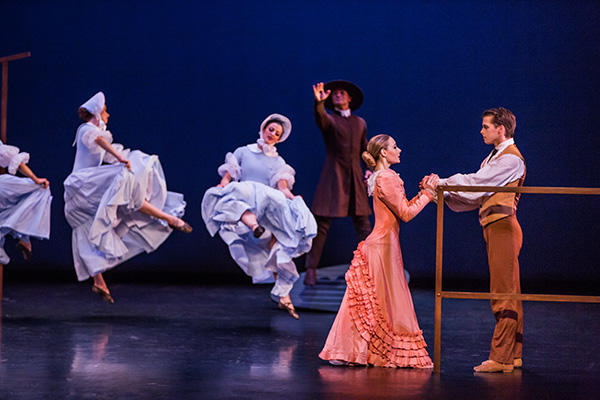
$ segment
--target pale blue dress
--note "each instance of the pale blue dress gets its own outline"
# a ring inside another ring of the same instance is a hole
[[[218,232],[229,248],[231,256],[247,275],[251,276],[254,283],[268,283],[274,281],[273,272],[278,273],[271,293],[277,297],[283,297],[289,293],[298,277],[297,269],[292,259],[309,251],[317,230],[316,221],[301,197],[297,196],[291,200],[276,188],[278,180],[286,180],[290,189],[293,188],[295,172],[279,155],[268,156],[261,151],[256,143],[237,148],[234,153],[227,153],[224,164],[219,167],[218,172],[222,176],[228,171],[233,180],[225,188],[213,187],[207,190],[202,201],[202,216],[209,232],[213,236]],[[239,220],[246,210],[253,212],[266,231],[259,239],[255,238],[250,228]],[[268,248],[273,234],[277,240],[273,248]]]
[[[9,235],[19,240],[29,241],[30,237],[41,239],[48,239],[50,232],[50,209],[52,198],[50,190],[37,185],[28,177],[18,177],[14,176],[20,164],[29,162],[29,153],[20,152],[16,146],[4,145],[0,140],[0,167],[7,168],[9,173],[0,175],[0,264],[7,264],[10,260],[3,248],[6,236]]]
[[[112,144],[131,164],[131,171],[94,142],[97,137],[102,136],[111,144],[113,139],[109,131],[103,130],[90,123],[84,123],[78,128],[75,141],[77,147],[73,170],[64,183],[65,216],[72,229],[72,248],[74,265],[78,280],[82,281],[114,267],[144,251],[148,253],[156,249],[165,241],[172,231],[164,221],[147,215],[138,211],[145,200],[170,215],[183,216],[186,204],[181,193],[167,191],[165,177],[158,156],[146,154],[140,151],[123,150],[123,145]]]

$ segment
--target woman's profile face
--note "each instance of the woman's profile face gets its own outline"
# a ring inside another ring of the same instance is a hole
[[[262,134],[265,144],[271,145],[277,143],[280,139],[283,133],[283,127],[279,123],[275,122],[271,122],[264,128]]]
[[[107,112],[107,108],[105,104],[101,112],[100,116],[102,120],[106,124],[108,124],[108,120],[110,116],[111,115]]]
[[[401,149],[397,147],[396,141],[392,138],[390,138],[387,143],[385,151],[385,158],[391,166],[391,164],[399,163],[400,161],[400,157]]]

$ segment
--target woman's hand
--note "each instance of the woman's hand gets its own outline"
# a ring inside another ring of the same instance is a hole
[[[291,200],[293,200],[295,197],[291,191],[289,189],[285,188],[286,189],[279,189],[285,196],[287,198]]]
[[[40,185],[45,189],[46,189],[49,187],[50,183],[46,178],[40,178],[36,177],[31,179],[37,184]]]
[[[295,197],[292,193],[288,186],[288,182],[284,179],[277,181],[277,189],[281,191],[285,196],[287,198],[291,200]]]
[[[327,92],[324,92],[324,86],[323,82],[321,82],[314,85],[313,86],[313,90],[316,102],[322,102],[326,100],[329,96],[331,92],[331,90],[327,90]]]
[[[47,179],[37,177],[33,171],[24,163],[20,163],[18,169],[22,174],[30,178],[36,184],[41,185],[44,189],[48,188],[50,183]]]
[[[221,181],[215,186],[223,188],[226,186],[230,183],[231,179],[227,179],[226,177],[223,177]]]
[[[439,181],[439,176],[435,174],[431,174],[429,175],[424,177],[421,182],[419,186],[423,189],[435,191],[438,185]]]
[[[232,179],[230,174],[228,173],[230,172],[225,172],[220,182],[215,186],[223,188],[228,185],[231,181]]]
[[[129,160],[123,159],[119,159],[119,162],[125,164],[125,165],[128,169],[129,170],[131,171],[132,168],[130,163]]]

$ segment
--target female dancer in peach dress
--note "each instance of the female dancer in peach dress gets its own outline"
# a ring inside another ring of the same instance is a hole
[[[387,135],[377,135],[371,139],[362,157],[366,164],[375,171],[368,180],[368,190],[373,199],[375,225],[371,234],[359,244],[346,276],[347,288],[343,300],[324,347],[319,357],[335,365],[368,365],[388,367],[432,368],[432,363],[426,349],[426,345],[417,321],[410,292],[405,277],[399,239],[399,220],[407,222],[415,216],[432,200],[435,178],[427,175],[422,182],[423,189],[409,202],[405,195],[403,181],[389,166],[399,162],[400,151],[394,139]]]

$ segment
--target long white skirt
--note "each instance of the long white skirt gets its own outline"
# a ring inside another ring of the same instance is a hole
[[[132,168],[131,172],[122,164],[106,165],[81,169],[71,173],[64,182],[65,216],[72,229],[72,246],[74,265],[78,280],[82,281],[114,267],[144,251],[148,253],[156,249],[165,241],[172,231],[164,221],[147,215],[138,211],[145,200],[170,215],[183,216],[186,204],[182,194],[167,191],[165,177],[158,157],[136,150],[130,153],[129,158]]]
[[[16,177],[9,174],[2,174],[0,178],[0,264],[7,264],[10,260],[3,247],[6,235],[10,235],[18,239],[26,239],[33,237],[39,239],[48,239],[50,232],[50,210],[52,198],[50,190],[37,185],[29,178]]]
[[[309,251],[317,231],[316,221],[301,197],[297,196],[291,200],[286,198],[282,192],[258,182],[246,181],[244,182],[231,182],[225,188],[213,187],[206,191],[202,203],[202,216],[209,232],[213,236],[218,232],[229,248],[231,256],[244,272],[252,278],[254,283],[267,283],[275,281],[272,273],[277,272],[277,279],[271,294],[280,297],[287,295],[298,278],[298,272],[292,259]],[[241,216],[247,209],[256,215],[259,223],[268,231],[259,239],[255,238],[250,228],[240,221]],[[278,240],[273,247],[269,248],[271,234]]]

